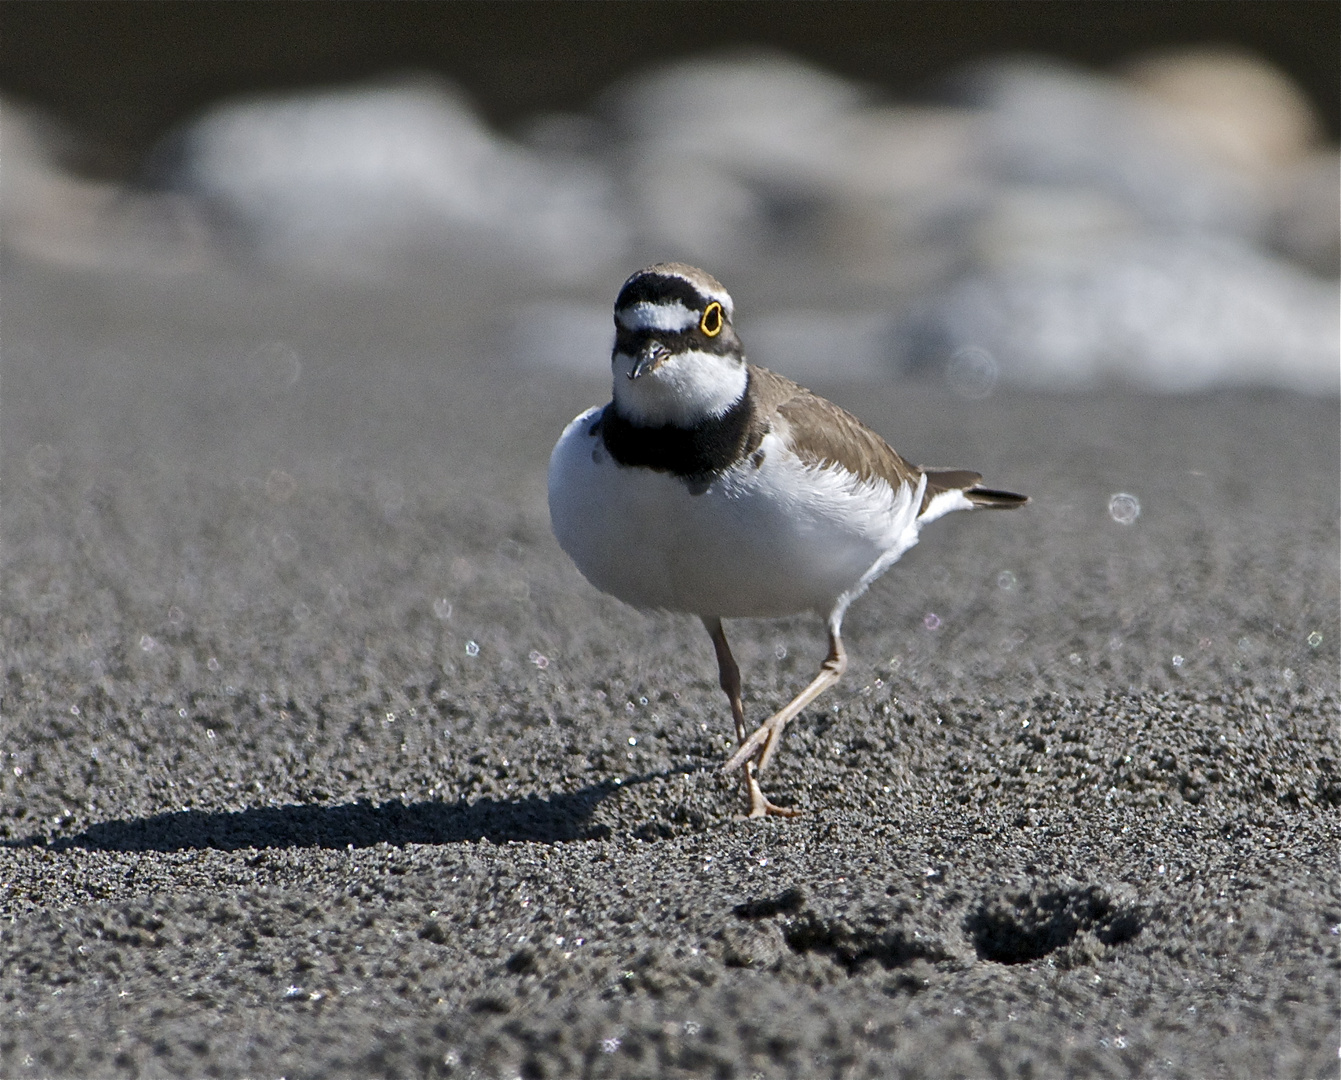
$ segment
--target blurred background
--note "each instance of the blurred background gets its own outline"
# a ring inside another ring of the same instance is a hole
[[[1338,392],[1338,95],[1341,6],[1333,2],[1223,3],[207,3],[9,3],[0,8],[0,91],[3,95],[3,251],[9,306],[60,300],[64,282],[102,278],[132,289],[192,279],[217,303],[221,290],[298,290],[389,304],[385,333],[479,361],[605,374],[611,299],[624,276],[646,262],[675,258],[705,266],[732,289],[750,358],[803,379],[934,378],[970,400],[1007,385],[1072,390],[1115,384],[1162,392],[1263,385],[1328,396]]]

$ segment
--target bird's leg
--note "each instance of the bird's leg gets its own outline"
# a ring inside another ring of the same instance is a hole
[[[719,683],[729,700],[738,741],[745,740],[746,730],[741,692],[741,680],[739,670],[727,642],[720,618],[703,616],[702,621],[713,642],[719,669]],[[796,816],[800,811],[774,805],[763,794],[757,781],[755,761],[746,759],[738,765],[742,770],[742,784],[749,806],[749,817],[760,817],[770,814],[782,816]]]
[[[831,623],[829,629],[829,652],[816,678],[789,703],[766,720],[742,743],[722,768],[729,771],[757,754],[757,772],[762,773],[776,749],[785,725],[839,679],[846,669],[847,661],[838,626]]]

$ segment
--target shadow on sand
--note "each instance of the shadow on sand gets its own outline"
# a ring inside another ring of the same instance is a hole
[[[37,838],[4,842],[3,846],[45,846],[55,850],[77,849],[126,852],[314,847],[328,848],[365,847],[383,843],[396,845],[456,843],[486,839],[496,843],[512,840],[550,843],[605,838],[611,829],[589,821],[599,803],[624,788],[689,770],[683,767],[662,772],[600,782],[569,794],[501,799],[484,798],[469,802],[372,803],[366,800],[331,806],[291,805],[222,812],[186,810],[139,819],[113,820],[93,825],[78,835],[52,840]]]

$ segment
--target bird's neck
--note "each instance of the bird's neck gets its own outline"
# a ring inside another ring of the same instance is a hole
[[[614,356],[613,402],[615,410],[624,421],[639,427],[673,426],[690,430],[724,416],[740,403],[748,388],[748,368],[743,360],[716,354],[688,351],[674,355],[655,370],[632,380],[627,375],[634,361],[617,351]]]
[[[647,468],[700,482],[726,470],[756,447],[759,437],[754,424],[752,400],[748,394],[743,395],[720,416],[710,417],[691,427],[668,424],[653,426],[635,424],[620,415],[614,402],[607,407],[599,424],[599,431],[609,453],[621,465]]]

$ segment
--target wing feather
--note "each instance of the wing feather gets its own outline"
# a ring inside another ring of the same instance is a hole
[[[906,482],[915,487],[920,479],[921,472],[902,458],[876,433],[847,411],[793,382],[766,369],[750,365],[750,379],[756,395],[756,422],[771,428],[785,425],[792,449],[804,463],[818,467],[838,466],[863,480],[882,479],[895,489]]]

